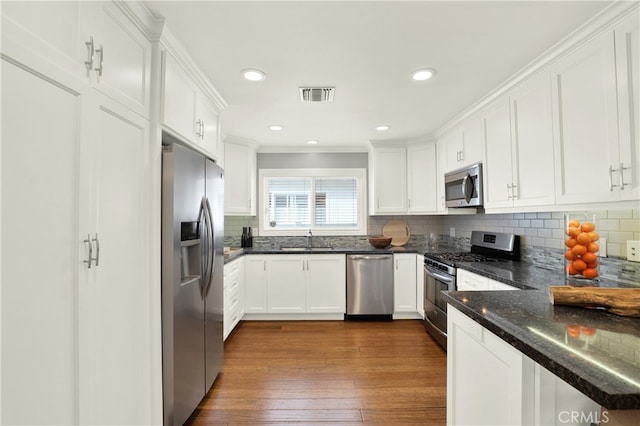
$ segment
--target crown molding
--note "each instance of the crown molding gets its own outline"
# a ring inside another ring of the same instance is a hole
[[[534,59],[505,81],[451,119],[442,126],[433,132],[432,136],[438,139],[487,105],[498,99],[514,88],[547,69],[557,62],[604,32],[610,30],[621,21],[638,12],[640,8],[640,1],[617,1],[606,8]]]

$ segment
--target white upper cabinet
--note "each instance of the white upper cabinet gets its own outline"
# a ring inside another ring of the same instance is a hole
[[[436,170],[437,170],[436,181],[436,213],[446,213],[447,209],[445,195],[445,189],[444,176],[447,169],[447,139],[439,139],[436,144],[437,165]]]
[[[543,72],[509,93],[509,97],[498,100],[483,112],[485,136],[485,166],[484,170],[485,196],[484,203],[486,209],[524,206],[525,207],[549,205],[554,204],[554,172],[550,82],[548,72]]]
[[[225,215],[256,216],[256,151],[254,147],[250,145],[238,143],[233,143],[227,140],[224,144],[225,189]]]
[[[436,176],[437,168],[436,143],[425,143],[417,145],[411,145],[407,147],[407,178],[408,200],[408,211],[410,214],[431,213],[437,211],[437,174]]]
[[[639,74],[640,52],[640,20],[637,12],[614,29],[615,38],[618,97],[618,113],[620,153],[620,163],[618,169],[620,195],[622,199],[636,200],[640,198],[640,143],[638,143],[640,122],[640,108],[639,103],[640,93]]]
[[[92,2],[2,2],[3,37],[20,37],[19,43],[26,48],[41,52],[41,58],[51,60],[57,67],[87,80],[93,87],[147,119],[150,114],[150,85],[151,45],[138,21],[128,19],[132,13],[129,7],[137,8],[136,3]],[[28,30],[24,31],[13,31],[16,29]]]
[[[606,31],[556,64],[552,69],[554,120],[554,129],[556,140],[555,160],[556,170],[559,174],[556,184],[556,199],[560,204],[579,203],[610,202],[626,198],[633,185],[622,187],[623,181],[620,167],[632,157],[623,158],[620,151],[630,146],[630,134],[619,140],[619,135],[616,64],[614,34],[610,31]],[[626,115],[630,105],[621,105],[620,114]],[[627,173],[627,179],[633,174]]]
[[[90,83],[98,90],[148,119],[150,111],[150,80],[151,44],[125,15],[117,3],[107,2],[81,2],[81,25],[80,32],[84,50],[84,62]]]
[[[403,142],[399,142],[392,146],[385,144],[374,144],[370,154],[370,177],[369,188],[370,194],[369,198],[370,204],[369,214],[420,214],[435,213],[437,209],[437,195],[436,191],[437,179],[437,162],[435,142],[413,143],[408,145]]]
[[[479,117],[473,116],[463,122],[443,137],[446,139],[446,167],[445,172],[451,171],[483,160],[483,151],[482,122]]]
[[[373,189],[373,193],[370,197],[371,208],[369,213],[381,214],[402,213],[406,213],[408,204],[407,195],[406,148],[403,146],[399,147],[375,146],[371,152],[372,160],[371,164],[373,180],[370,185]]]
[[[161,119],[164,130],[186,142],[216,160],[220,160],[221,150],[219,139],[219,109],[216,104],[196,82],[181,63],[171,52],[165,51],[163,57],[163,91],[162,96],[163,102],[162,119]]]

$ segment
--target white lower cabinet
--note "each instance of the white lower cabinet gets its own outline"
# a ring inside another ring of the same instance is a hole
[[[416,284],[417,312],[421,319],[424,319],[424,260],[424,255],[420,254],[416,254]]]
[[[447,369],[447,425],[513,425],[532,424],[533,420],[533,372],[533,364],[517,350],[491,333],[456,309],[448,306]]]
[[[408,313],[417,314],[417,291],[416,268],[416,254],[394,254],[394,318],[400,314],[404,314]]]
[[[269,256],[250,255],[245,257],[245,314],[261,314],[267,312],[267,267]]]
[[[346,303],[345,297],[346,293],[346,259],[344,254],[289,254],[279,255],[251,255],[246,257],[245,272],[245,314],[300,314],[308,316],[312,314],[331,314],[333,319],[340,318],[345,313]]]
[[[456,285],[458,291],[475,291],[498,290],[518,290],[518,288],[509,285],[468,271],[463,269],[457,268],[457,280]]]
[[[224,265],[224,338],[225,340],[242,318],[245,310],[244,295],[244,289],[245,285],[244,281],[245,273],[245,257],[241,257]]]
[[[447,425],[559,425],[589,426],[600,418],[600,406],[589,398],[449,304],[448,308],[447,375]],[[575,420],[572,413],[580,413],[579,420]]]

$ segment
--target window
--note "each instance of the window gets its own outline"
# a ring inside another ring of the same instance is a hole
[[[260,219],[261,235],[298,235],[309,229],[320,235],[366,235],[366,214],[365,210],[366,174],[365,169],[262,169],[260,173],[261,214]]]

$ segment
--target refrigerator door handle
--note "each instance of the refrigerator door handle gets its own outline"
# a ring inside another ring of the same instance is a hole
[[[202,249],[204,252],[205,264],[202,269],[202,279],[201,294],[204,299],[207,292],[211,275],[211,267],[210,263],[211,257],[211,242],[209,235],[211,226],[210,217],[207,210],[207,202],[206,197],[202,197],[199,215],[200,223],[204,223],[204,232],[206,232],[206,245]]]
[[[207,297],[211,285],[211,281],[215,267],[216,254],[214,244],[214,224],[209,201],[206,197],[203,197],[202,205],[204,211],[205,221],[208,222],[207,227],[207,273],[208,277],[205,281],[203,288],[203,297]]]

